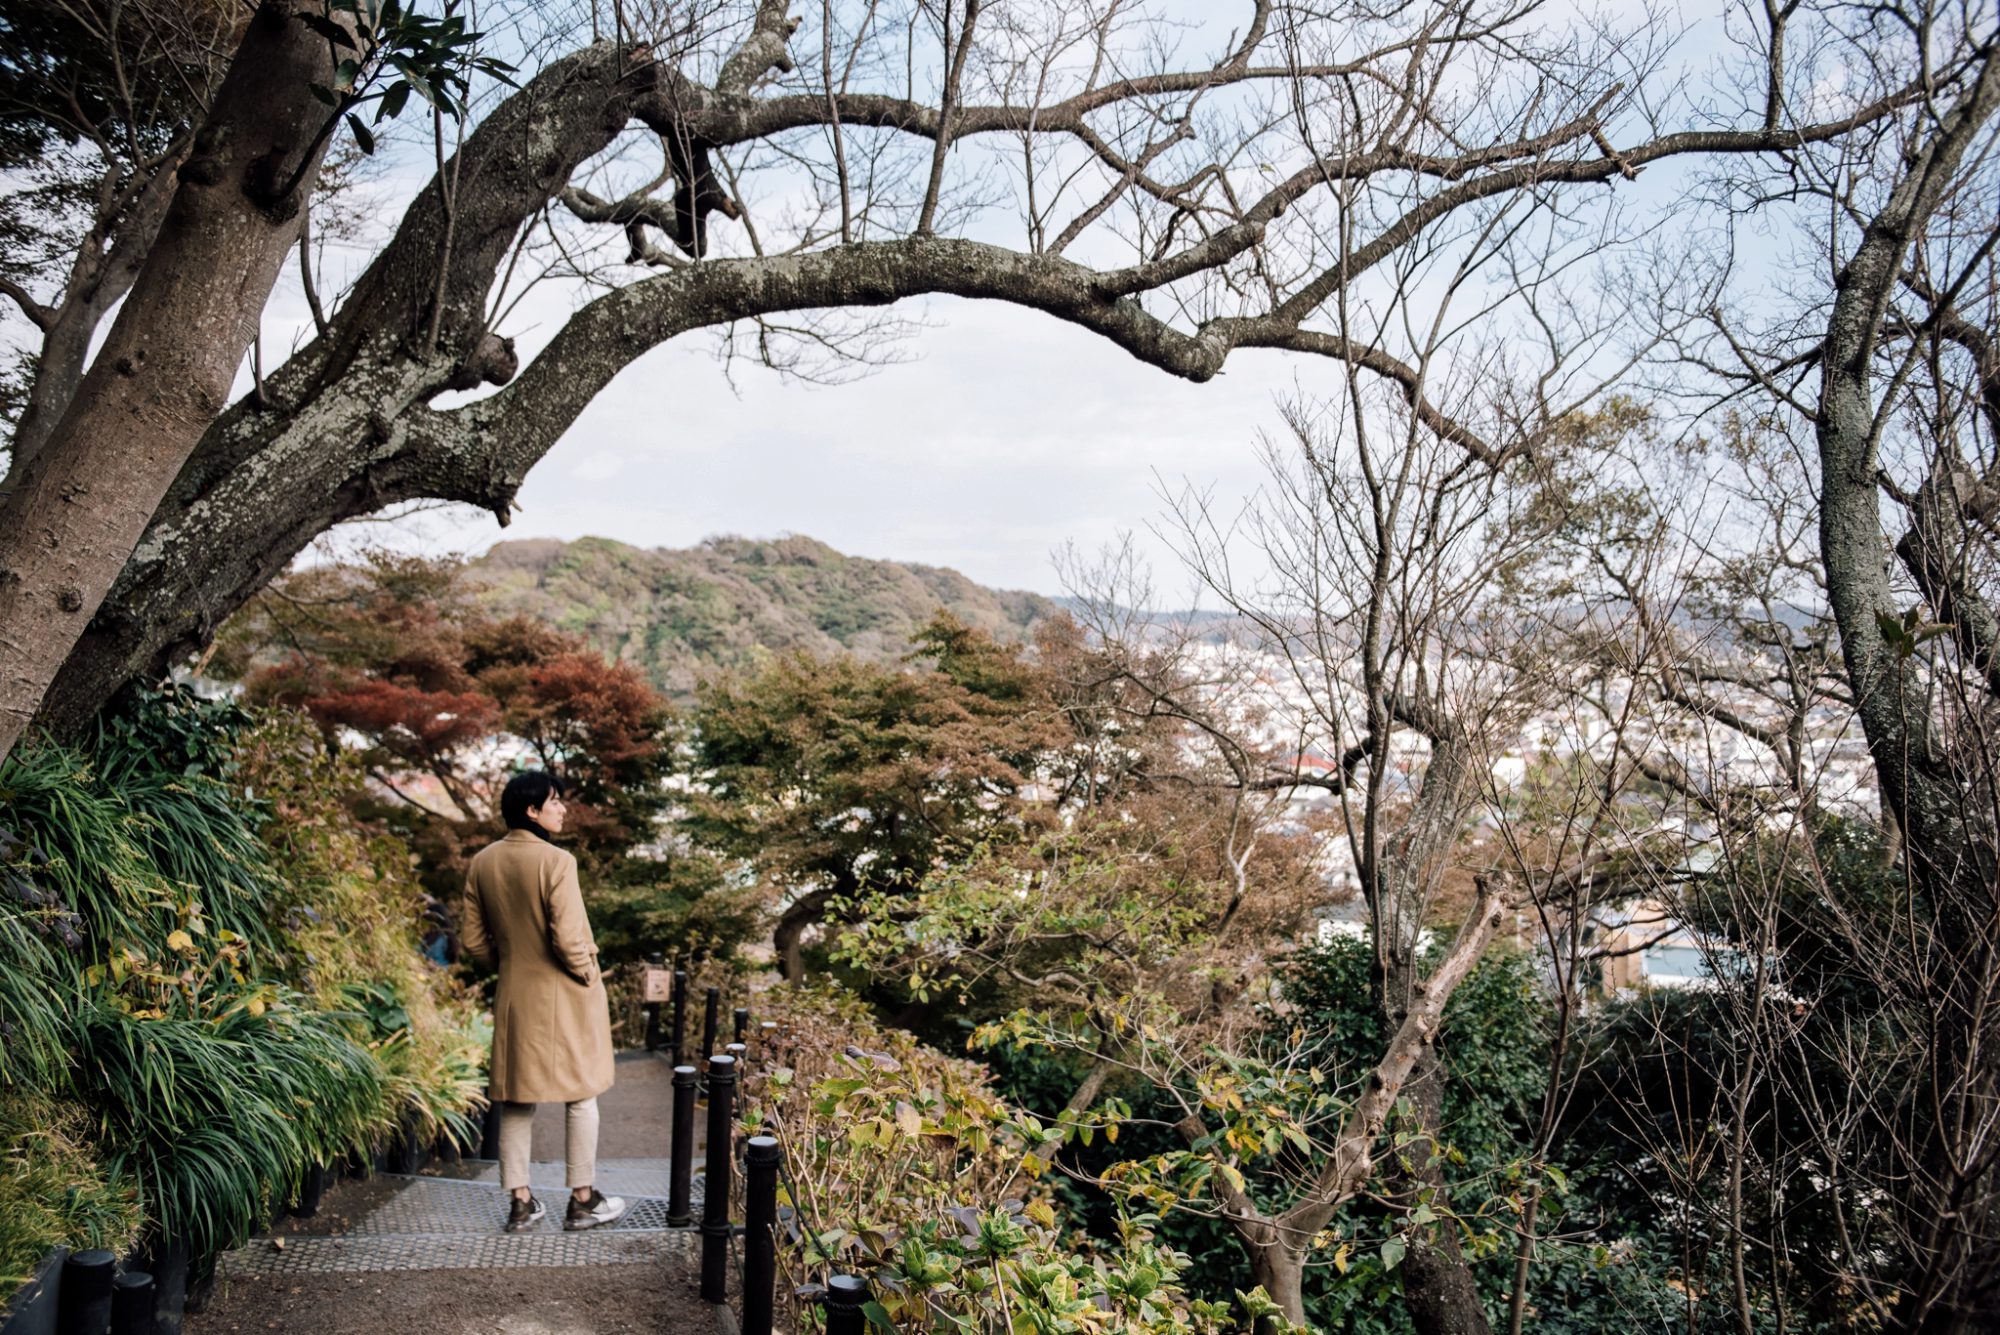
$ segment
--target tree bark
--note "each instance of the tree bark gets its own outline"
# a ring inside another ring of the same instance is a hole
[[[1250,1257],[1252,1283],[1264,1289],[1267,1296],[1284,1311],[1289,1322],[1304,1324],[1303,1275],[1303,1253],[1289,1248],[1280,1239],[1262,1244],[1246,1244]],[[1269,1335],[1276,1323],[1261,1320],[1257,1325],[1258,1335]]]
[[[1392,694],[1385,702],[1385,714],[1425,734],[1433,750],[1414,807],[1389,842],[1381,862],[1378,960],[1384,1041],[1389,1042],[1439,980],[1423,978],[1417,959],[1425,906],[1430,903],[1437,880],[1460,833],[1476,784],[1471,743],[1460,723],[1444,715],[1433,703]],[[1423,1137],[1408,1144],[1404,1158],[1411,1166],[1391,1170],[1399,1212],[1406,1217],[1421,1198],[1428,1198],[1439,1220],[1431,1225],[1412,1225],[1405,1234],[1406,1253],[1399,1269],[1405,1304],[1419,1335],[1489,1335],[1490,1327],[1475,1282],[1463,1257],[1441,1167],[1433,1160],[1433,1141],[1442,1124],[1443,1065],[1434,1047],[1426,1045],[1406,1087],[1407,1105],[1418,1120]]]
[[[1857,709],[1881,785],[1883,810],[1902,831],[1906,864],[1934,919],[1927,982],[1936,1019],[1926,1077],[1929,1120],[1898,1210],[1915,1234],[1895,1318],[1902,1329],[1940,1335],[1988,1329],[1996,1300],[1991,1277],[2000,1270],[2000,1209],[1991,1151],[1960,1142],[1964,1122],[1983,1123],[2000,1084],[2000,1055],[1986,1026],[1995,912],[1993,829],[1979,827],[1985,799],[1935,725],[1919,662],[1903,657],[1887,639],[1879,619],[1896,617],[1877,482],[1874,364],[1884,317],[1911,246],[1943,200],[1976,136],[2000,106],[2000,42],[1988,40],[1967,90],[1904,155],[1903,174],[1836,278],[1821,360],[1822,383],[1815,428],[1821,471],[1820,539],[1828,592]]]
[[[1420,1198],[1428,1198],[1439,1219],[1433,1224],[1411,1226],[1405,1235],[1407,1250],[1400,1268],[1405,1304],[1416,1330],[1424,1335],[1489,1335],[1490,1325],[1473,1277],[1463,1257],[1456,1221],[1450,1215],[1447,1183],[1435,1158],[1434,1135],[1442,1123],[1443,1069],[1433,1050],[1407,1092],[1408,1105],[1419,1121],[1424,1134],[1406,1144],[1403,1157],[1408,1166],[1391,1175],[1398,1183],[1398,1210],[1406,1217]]]
[[[802,941],[804,930],[822,920],[828,902],[835,896],[833,890],[817,890],[800,897],[781,915],[773,931],[773,948],[783,977],[789,982],[798,983],[804,980]]]
[[[327,44],[294,19],[292,3],[267,0],[250,24],[185,166],[158,238],[101,351],[55,430],[0,505],[0,759],[10,751],[37,710],[59,668],[123,570],[168,489],[226,404],[233,378],[297,230],[322,150],[312,130],[327,113],[308,89],[331,78]],[[272,197],[308,154],[303,182],[290,198]]]
[[[11,441],[8,476],[0,482],[0,495],[9,490],[40,451],[70,405],[83,378],[92,339],[105,316],[129,292],[150,252],[174,195],[179,153],[159,163],[144,186],[114,217],[101,218],[84,239],[43,335],[29,392]]]

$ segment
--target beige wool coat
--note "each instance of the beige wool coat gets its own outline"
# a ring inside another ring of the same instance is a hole
[[[473,856],[466,876],[460,926],[462,949],[484,963],[499,965],[489,1091],[493,1100],[518,1103],[573,1102],[598,1096],[615,1082],[607,997],[597,963],[597,947],[584,909],[574,855],[526,830],[514,830]]]

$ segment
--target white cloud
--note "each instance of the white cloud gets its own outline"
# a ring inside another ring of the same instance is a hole
[[[470,510],[427,525],[445,547],[478,549],[500,537],[601,535],[645,546],[684,546],[716,533],[805,533],[856,554],[950,566],[993,586],[1058,591],[1048,555],[1068,539],[1088,549],[1158,517],[1157,478],[1216,486],[1223,498],[1247,494],[1259,480],[1254,439],[1275,422],[1275,399],[1315,368],[1274,354],[1238,355],[1215,381],[1195,386],[1144,365],[1094,336],[1039,314],[991,303],[937,301],[913,360],[852,384],[830,387],[785,383],[766,370],[738,368],[733,389],[703,342],[693,338],[652,352],[614,381],[526,480],[511,529],[500,531],[490,515]],[[1171,553],[1152,545],[1162,584],[1175,585]]]

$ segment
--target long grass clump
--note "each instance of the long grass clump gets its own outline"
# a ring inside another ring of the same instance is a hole
[[[92,1149],[88,1114],[75,1103],[17,1087],[0,1088],[0,1301],[31,1277],[51,1247],[127,1249],[136,1240],[143,1218],[136,1190],[128,1183],[116,1181]]]
[[[281,715],[256,721],[235,707],[171,689],[142,697],[102,723],[87,746],[21,745],[0,767],[0,1039],[0,1303],[53,1245],[129,1245],[140,1226],[201,1256],[242,1239],[310,1168],[412,1133],[470,1139],[483,1082],[484,1032],[469,998],[417,949],[422,906],[405,847],[354,826],[344,804],[361,774],[327,758],[308,727]],[[31,1186],[69,1205],[14,1209]],[[59,1135],[37,1111],[64,1109]]]
[[[258,1016],[241,1007],[215,1017],[196,1014],[147,1018],[100,1004],[82,1024],[82,1093],[100,1113],[106,1167],[114,1176],[136,1182],[150,1214],[167,1236],[185,1241],[196,1255],[231,1244],[250,1232],[273,1199],[289,1196],[307,1165],[336,1161],[364,1145],[380,1113],[383,1073],[337,1013],[296,1009],[282,1003]]]
[[[70,1012],[63,993],[49,985],[65,973],[57,957],[61,946],[51,940],[50,914],[38,908],[0,899],[0,966],[0,1091],[15,1086],[47,1086],[61,1078],[70,1030]],[[0,896],[6,893],[7,868],[0,866]]]

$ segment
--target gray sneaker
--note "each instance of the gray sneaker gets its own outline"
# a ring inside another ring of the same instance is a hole
[[[613,1223],[625,1213],[628,1204],[621,1198],[605,1196],[593,1187],[588,1198],[579,1201],[572,1193],[567,1210],[564,1225],[566,1231],[580,1231]]]
[[[505,1226],[505,1233],[517,1233],[528,1231],[536,1227],[546,1215],[546,1206],[533,1195],[526,1199],[514,1198],[511,1203],[509,1216]]]

